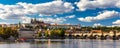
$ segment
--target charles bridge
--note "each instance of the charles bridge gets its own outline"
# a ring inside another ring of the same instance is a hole
[[[103,32],[100,30],[94,30],[92,31],[80,31],[66,32],[65,34],[66,36],[70,36],[83,39],[111,39],[116,40],[120,39],[120,32],[116,31],[117,30],[108,32]]]

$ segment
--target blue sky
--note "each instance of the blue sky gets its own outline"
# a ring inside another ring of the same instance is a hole
[[[0,0],[0,24],[12,24],[20,22],[25,23],[29,23],[31,18],[33,18],[37,17],[38,20],[41,20],[47,23],[48,23],[55,24],[53,23],[62,24],[79,24],[87,26],[107,26],[120,25],[120,0],[109,0],[111,1],[105,0]]]

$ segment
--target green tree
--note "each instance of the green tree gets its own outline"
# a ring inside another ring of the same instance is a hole
[[[5,27],[7,28],[0,28],[0,37],[3,37],[1,38],[6,39],[10,37],[11,36],[15,37],[16,39],[18,37],[18,33],[16,29],[12,29],[9,27]]]
[[[50,32],[52,31],[46,31],[45,34],[46,38],[47,37],[51,36]]]
[[[6,39],[10,37],[10,32],[11,32],[10,28],[2,28],[2,30],[0,34],[0,36],[4,39]]]
[[[60,30],[60,36],[63,37],[65,36],[65,30],[61,29],[63,30]]]
[[[38,36],[41,37],[42,35],[42,33],[40,32],[38,32]]]
[[[10,29],[13,30],[11,32],[11,36],[16,37],[14,38],[18,38],[19,33],[18,32],[16,29],[12,29],[14,30]]]
[[[61,29],[55,29],[57,30],[52,30],[50,33],[51,36],[63,37],[65,36],[65,31]]]

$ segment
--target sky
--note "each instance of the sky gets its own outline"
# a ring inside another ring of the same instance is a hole
[[[0,0],[0,24],[16,24],[20,22],[23,23],[30,23],[30,20],[34,18],[37,18],[37,20],[43,21],[47,23],[54,24],[81,24],[83,26],[120,26],[120,0]]]

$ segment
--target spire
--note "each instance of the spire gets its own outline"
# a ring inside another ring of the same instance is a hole
[[[34,21],[35,25],[37,20],[36,19],[36,15],[34,18]]]
[[[34,18],[34,21],[36,21],[36,15]]]
[[[21,26],[21,22],[19,21],[18,27],[20,28]]]

